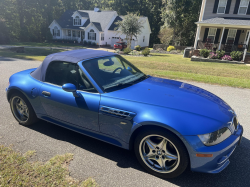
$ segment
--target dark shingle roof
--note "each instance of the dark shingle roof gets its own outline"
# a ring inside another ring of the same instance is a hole
[[[59,25],[63,28],[76,29],[83,29],[89,25],[91,23],[93,23],[99,31],[103,31],[107,26],[112,18],[113,18],[115,11],[102,11],[96,12],[88,10],[78,10],[77,12],[83,17],[87,17],[88,19],[84,25],[82,26],[73,26],[73,22],[72,15],[77,11],[73,10],[68,10],[57,20],[56,20]]]
[[[111,25],[108,30],[115,30],[115,29],[117,26],[115,23],[119,21],[120,21],[124,20],[119,16],[117,16]]]
[[[225,25],[243,25],[250,26],[250,19],[238,18],[226,18],[220,17],[222,18],[217,17],[215,18],[213,18],[205,20],[198,22],[195,23],[198,24],[208,24]]]

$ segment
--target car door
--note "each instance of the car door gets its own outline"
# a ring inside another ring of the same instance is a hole
[[[100,98],[100,94],[99,94],[88,80],[82,71],[77,64],[66,62],[59,61],[51,62],[47,69],[45,77],[45,82],[41,88],[39,94],[41,102],[43,107],[46,112],[47,117],[52,118],[56,120],[68,123],[83,128],[85,128],[96,131],[99,131],[98,116]],[[77,92],[80,97],[76,97],[70,92],[66,92],[62,89],[62,85],[67,83],[73,84],[78,88]]]

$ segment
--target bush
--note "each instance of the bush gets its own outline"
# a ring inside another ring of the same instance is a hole
[[[131,49],[127,47],[128,48],[126,48],[123,50],[124,54],[129,54],[131,51]]]
[[[142,53],[144,56],[148,56],[150,53],[150,49],[148,47],[146,48],[142,51]]]
[[[207,58],[209,55],[211,51],[212,50],[205,49],[201,49],[200,51],[200,55],[205,58]]]
[[[231,56],[233,60],[240,61],[242,58],[243,53],[240,51],[233,51],[230,53],[230,57]]]
[[[87,44],[90,45],[93,43],[90,41],[88,41]]]
[[[175,48],[174,46],[169,46],[167,49],[168,53],[169,52],[176,49]]]
[[[232,60],[231,56],[227,55],[224,55],[222,58],[222,60],[227,60],[232,61]]]
[[[88,43],[85,39],[83,42],[84,45],[87,45]]]
[[[141,46],[139,45],[138,45],[133,48],[137,51],[140,51],[141,50]]]
[[[217,50],[216,52],[218,59],[220,59],[224,56],[225,52],[226,51],[220,50],[221,51]]]
[[[94,42],[92,42],[91,45],[95,46],[97,44]]]

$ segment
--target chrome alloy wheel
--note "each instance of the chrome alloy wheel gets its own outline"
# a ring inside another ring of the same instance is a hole
[[[24,101],[24,100],[17,96],[16,96],[14,97],[13,98],[11,104],[11,108],[16,118],[21,122],[27,122],[29,118],[29,112],[27,104]]]
[[[164,137],[159,135],[150,135],[143,138],[140,143],[139,150],[140,155],[145,164],[150,168],[155,171],[161,173],[170,173],[174,171],[179,166],[180,160],[180,155],[177,148],[176,147],[171,141]]]

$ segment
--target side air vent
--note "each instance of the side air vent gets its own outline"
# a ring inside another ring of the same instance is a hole
[[[108,107],[104,106],[100,106],[100,113],[108,115],[116,116],[117,117],[124,118],[130,120],[134,118],[136,114],[132,112],[122,110]]]

